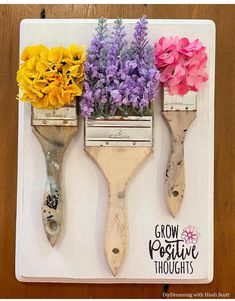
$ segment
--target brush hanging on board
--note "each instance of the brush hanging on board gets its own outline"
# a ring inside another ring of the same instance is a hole
[[[60,47],[56,47],[49,49],[45,46],[41,45],[32,45],[25,48],[21,56],[22,63],[17,74],[17,80],[22,93],[20,100],[28,101],[32,104],[31,113],[31,118],[32,130],[40,143],[45,157],[47,172],[47,177],[46,186],[41,211],[44,229],[49,242],[53,247],[57,242],[62,229],[64,213],[64,191],[62,177],[62,168],[63,156],[67,146],[77,132],[78,121],[76,103],[76,97],[82,94],[82,84],[84,77],[83,69],[85,58],[85,52],[83,48],[76,45],[72,45],[68,48]]]
[[[171,147],[168,164],[166,171],[165,186],[165,195],[170,213],[175,217],[178,213],[181,207],[184,195],[185,185],[184,150],[184,142],[185,136],[191,124],[196,117],[197,105],[197,92],[203,87],[203,83],[208,80],[208,75],[205,70],[208,58],[207,57],[206,49],[198,39],[191,42],[186,38],[180,38],[177,36],[168,38],[162,37],[155,44],[155,65],[160,71],[160,79],[163,89],[163,109],[162,114],[169,128],[171,140]]]
[[[87,61],[85,67],[86,79],[84,85],[85,89],[81,104],[82,114],[86,117],[85,126],[85,150],[95,161],[103,172],[109,184],[109,201],[105,237],[105,253],[110,268],[114,276],[118,273],[125,256],[128,244],[128,227],[126,205],[126,190],[128,182],[133,174],[141,164],[153,151],[153,120],[151,108],[151,104],[155,96],[159,74],[153,63],[153,53],[147,39],[147,21],[144,16],[137,22],[130,48],[127,44],[125,29],[121,19],[116,19],[111,37],[108,37],[106,19],[100,19],[96,31],[97,33],[90,45],[97,45],[88,49]],[[94,56],[98,59],[93,60]]]

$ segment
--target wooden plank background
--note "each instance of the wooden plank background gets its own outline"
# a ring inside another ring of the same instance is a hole
[[[235,152],[235,42],[234,34],[235,26],[235,5],[0,5],[0,190],[1,194],[0,203],[0,298],[101,298],[158,298],[163,296],[163,292],[174,294],[195,293],[193,292],[230,294],[230,297],[235,297],[234,272],[235,268],[235,162],[234,158]],[[18,66],[19,48],[19,22],[25,18],[38,18],[44,15],[48,18],[96,18],[102,16],[109,18],[138,18],[144,14],[149,18],[193,18],[212,19],[216,24],[217,31],[216,54],[216,89],[215,134],[215,270],[213,283],[203,285],[134,285],[125,284],[119,285],[89,284],[55,284],[21,283],[16,280],[14,274],[16,198],[17,180],[17,113],[18,107],[16,97],[17,92],[16,73]]]

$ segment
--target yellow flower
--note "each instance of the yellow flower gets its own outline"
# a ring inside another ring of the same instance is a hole
[[[68,49],[69,49],[69,53],[70,53],[69,57],[72,59],[74,59],[80,61],[84,61],[85,59],[85,54],[84,47],[76,45],[70,45]]]
[[[69,55],[68,55],[65,57],[63,57],[63,61],[67,62],[67,63],[72,65],[77,64],[83,64],[85,61],[85,51],[84,47],[76,45],[70,45],[68,49]]]
[[[39,61],[38,61],[36,65],[36,69],[38,72],[44,74],[42,73],[46,71],[47,69],[48,71],[49,65],[47,63],[47,62],[41,60]]]
[[[27,62],[27,67],[30,71],[31,70],[35,69],[36,63],[36,57],[31,57]]]
[[[62,55],[63,47],[55,47],[50,50],[49,51],[48,56],[48,60],[53,63],[56,64],[57,64],[61,63],[62,57]]]
[[[32,57],[36,57],[41,55],[40,54],[44,52],[48,52],[48,50],[46,46],[42,45],[37,45],[33,46],[30,46],[26,47],[22,53],[21,58],[22,61],[26,61]]]
[[[17,81],[20,88],[23,92],[22,101],[30,101],[34,107],[52,109],[61,107],[72,102],[76,96],[82,95],[84,75],[85,52],[84,48],[77,45],[72,45],[67,48],[61,47],[54,47],[49,49],[43,45],[33,45],[25,48],[21,56],[22,62],[17,73]]]

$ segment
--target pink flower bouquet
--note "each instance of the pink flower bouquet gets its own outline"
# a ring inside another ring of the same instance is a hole
[[[162,82],[163,86],[167,88],[170,95],[174,95],[177,94],[183,96],[190,90],[197,92],[202,88],[203,83],[208,80],[208,75],[205,70],[208,58],[207,56],[206,49],[198,39],[191,42],[186,38],[180,38],[178,36],[169,38],[161,37],[159,41],[155,43],[155,65],[160,71],[160,81]]]

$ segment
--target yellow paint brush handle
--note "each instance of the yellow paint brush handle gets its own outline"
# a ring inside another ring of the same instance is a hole
[[[162,113],[165,119],[170,131],[171,141],[171,149],[169,157],[168,165],[166,170],[165,187],[165,194],[169,209],[174,218],[180,210],[184,195],[185,183],[184,155],[184,139],[187,131],[192,122],[196,116],[196,111],[163,111]]]

